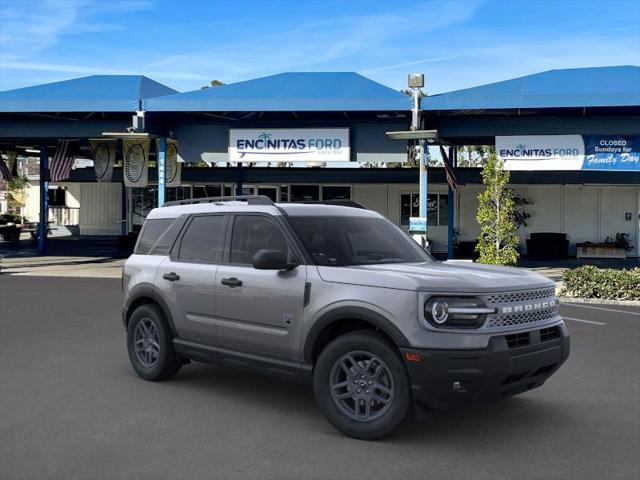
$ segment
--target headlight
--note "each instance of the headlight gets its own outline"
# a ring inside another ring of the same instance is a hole
[[[478,328],[483,324],[486,318],[487,314],[495,313],[495,309],[486,307],[480,299],[472,297],[433,297],[426,302],[424,308],[424,315],[426,320],[436,327],[441,328]]]

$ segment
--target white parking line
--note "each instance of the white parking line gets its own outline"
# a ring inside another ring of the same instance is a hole
[[[569,320],[584,323],[602,326],[607,325],[606,323],[594,321],[580,319],[563,316],[561,317],[565,320]]]
[[[607,308],[583,304],[571,303],[562,303],[562,305],[579,307],[588,308],[607,311],[640,316],[640,312],[629,311],[625,310]]]

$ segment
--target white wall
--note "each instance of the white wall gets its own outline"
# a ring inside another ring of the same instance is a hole
[[[527,225],[519,230],[521,248],[525,251],[525,240],[534,232],[566,232],[570,243],[570,254],[575,255],[575,244],[587,241],[598,242],[604,241],[607,236],[614,237],[617,232],[628,232],[636,248],[632,255],[640,254],[638,247],[640,239],[638,212],[640,200],[640,187],[583,185],[512,185],[516,193],[533,203],[525,207],[525,211],[531,215],[527,220]],[[480,232],[475,217],[478,205],[477,196],[482,190],[482,185],[465,185],[458,189],[457,227],[460,232],[460,240],[474,240]],[[625,212],[631,212],[631,221],[625,220]]]
[[[122,230],[121,222],[122,218],[121,197],[121,183],[79,183],[80,189],[80,206],[79,227],[81,235],[120,235]]]

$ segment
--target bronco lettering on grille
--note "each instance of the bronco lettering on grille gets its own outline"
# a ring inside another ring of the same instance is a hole
[[[505,306],[499,308],[499,313],[505,314],[536,311],[551,308],[556,306],[556,300],[545,301],[518,305]]]

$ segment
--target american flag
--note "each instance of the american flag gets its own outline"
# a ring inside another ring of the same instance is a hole
[[[49,169],[50,173],[50,181],[54,182],[58,182],[69,178],[71,170],[76,158],[77,152],[77,141],[73,140],[58,140],[56,151],[50,161]]]
[[[13,176],[11,172],[4,159],[0,156],[0,177],[7,181],[11,181],[13,178]]]
[[[457,178],[456,178],[454,169],[452,168],[450,160],[447,155],[442,145],[440,145],[440,150],[444,165],[445,169],[446,176],[447,182],[451,188],[455,190],[458,186]]]

